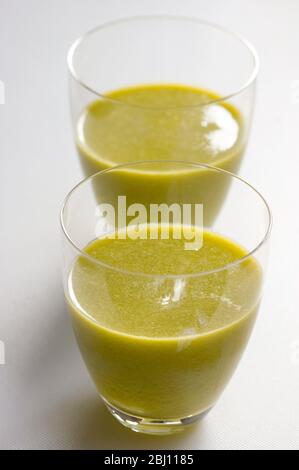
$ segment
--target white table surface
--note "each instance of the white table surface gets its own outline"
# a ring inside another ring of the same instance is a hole
[[[123,449],[145,448],[186,449],[299,449],[299,231],[298,206],[299,192],[299,2],[295,0],[163,0],[4,0],[0,0],[0,78],[6,85],[6,104],[0,106],[0,194],[1,216],[0,240],[1,288],[0,339],[6,343],[6,365],[0,365],[0,449],[88,449],[92,448]],[[255,117],[249,146],[241,173],[262,191],[271,204],[274,215],[271,256],[264,298],[255,330],[241,364],[218,404],[202,423],[191,432],[173,437],[156,438],[139,435],[123,428],[112,419],[99,400],[78,352],[65,310],[60,273],[60,240],[58,214],[63,197],[82,176],[77,162],[70,127],[67,86],[66,51],[75,37],[101,22],[131,15],[160,13],[193,15],[223,24],[247,36],[257,48],[261,61]]]

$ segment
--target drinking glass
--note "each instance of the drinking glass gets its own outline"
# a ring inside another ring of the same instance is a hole
[[[180,161],[148,161],[129,163],[104,170],[86,178],[73,189],[65,199],[61,213],[61,222],[63,237],[63,272],[65,295],[77,341],[86,365],[100,395],[110,411],[121,423],[135,431],[160,434],[180,431],[200,419],[212,408],[233,374],[251,333],[261,299],[271,222],[270,210],[263,196],[248,183],[225,170],[203,164]],[[226,188],[227,196],[217,217],[211,222],[209,214],[215,209],[214,192],[206,187],[207,175],[214,185]],[[143,179],[153,190],[148,196],[147,206],[137,202],[143,200]],[[160,210],[158,219],[153,219],[153,207]],[[153,237],[148,237],[150,228],[158,229]],[[122,184],[130,174],[131,186]],[[156,193],[161,187],[162,180],[164,189],[155,200]],[[175,230],[179,228],[188,228],[186,234]],[[146,217],[142,223],[140,216],[145,213]],[[134,187],[133,174],[138,183]],[[210,221],[205,224],[205,213]]]
[[[256,52],[247,40],[221,27],[198,19],[168,16],[149,16],[124,19],[99,26],[75,41],[69,51],[68,58],[71,112],[75,141],[83,171],[86,176],[118,164],[146,160],[183,160],[209,164],[237,173],[246,147],[252,118],[256,77],[258,72],[258,60]],[[151,87],[151,98],[144,96],[144,86]],[[166,85],[171,87],[172,95],[162,90]]]

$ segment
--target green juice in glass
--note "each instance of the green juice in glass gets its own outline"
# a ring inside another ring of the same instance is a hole
[[[232,172],[237,173],[241,162],[246,142],[246,136],[241,115],[235,107],[228,103],[222,101],[220,96],[207,90],[178,85],[144,85],[115,91],[92,103],[82,112],[76,127],[76,140],[83,171],[87,176],[119,164],[141,161],[190,161],[209,164]],[[115,206],[117,195],[126,194],[128,205],[138,202],[148,207],[151,202],[159,204],[167,199],[169,203],[178,201],[179,195],[170,193],[171,182],[180,177],[179,173],[163,172],[157,163],[155,172],[147,171],[146,165],[138,172],[129,169],[112,175],[109,187],[101,188],[105,190],[106,202]],[[189,172],[189,182],[188,197],[184,195],[185,202],[194,203],[202,203],[210,209],[205,214],[205,223],[209,227],[216,217],[228,191],[228,179],[224,179],[220,182],[213,171],[201,168]]]
[[[233,172],[237,172],[244,149],[244,135],[241,115],[235,107],[221,100],[221,96],[207,90],[178,85],[146,85],[117,90],[90,104],[81,115],[77,123],[76,138],[83,168],[87,176],[111,166],[132,161],[173,160],[194,161],[218,166]]]
[[[226,238],[208,231],[204,231],[202,248],[198,250],[184,250],[184,239],[168,239],[144,240],[120,239],[104,238],[93,241],[84,249],[92,258],[78,257],[69,276],[68,289],[68,303],[77,340],[83,357],[100,394],[108,404],[130,415],[151,419],[170,420],[195,416],[206,411],[212,407],[232,375],[246,345],[255,320],[259,302],[262,277],[261,268],[253,256],[240,261],[247,253],[242,247]]]

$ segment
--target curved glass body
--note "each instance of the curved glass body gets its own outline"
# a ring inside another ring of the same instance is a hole
[[[183,160],[209,164],[237,173],[241,163],[247,143],[252,117],[256,76],[258,72],[258,61],[255,51],[246,40],[218,26],[199,20],[187,18],[158,16],[154,17],[129,18],[100,26],[76,41],[70,49],[68,59],[70,75],[70,95],[72,119],[75,139],[82,168],[86,176],[112,166],[128,162],[151,160]]]
[[[137,431],[159,433],[176,431],[196,420],[213,406],[235,370],[252,330],[260,302],[264,277],[271,220],[269,209],[263,197],[251,186],[238,177],[220,169],[190,162],[138,162],[112,168],[89,177],[74,188],[65,201],[61,216],[63,232],[63,266],[65,293],[78,343],[83,357],[100,394],[111,411],[122,423]],[[126,172],[138,174],[140,179],[151,177],[159,189],[162,178],[164,187],[157,200],[144,203],[142,185],[135,187],[132,201],[132,188],[123,184]],[[206,174],[213,178],[214,186],[226,188],[227,196],[217,217],[210,218],[215,206],[215,195],[204,183]],[[189,191],[196,182],[201,191]]]

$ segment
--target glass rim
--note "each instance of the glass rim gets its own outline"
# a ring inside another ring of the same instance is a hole
[[[63,234],[68,242],[80,257],[84,258],[95,264],[123,274],[134,276],[140,276],[153,279],[153,278],[166,279],[191,278],[206,276],[229,269],[242,263],[253,256],[268,240],[271,232],[273,220],[271,210],[265,198],[256,188],[239,176],[226,170],[206,164],[188,161],[174,160],[154,160],[150,161],[146,160],[144,161],[131,162],[107,168],[91,175],[83,179],[78,183],[69,191],[64,200],[60,212],[60,225]],[[179,164],[181,165],[215,171],[224,175],[228,176],[233,180],[237,180],[255,193],[257,197],[261,200],[265,207],[268,219],[266,228],[264,234],[259,242],[247,254],[232,262],[218,268],[211,270],[194,273],[170,274],[156,274],[131,271],[117,267],[101,261],[92,256],[82,249],[78,247],[69,234],[66,228],[64,219],[65,211],[70,200],[75,192],[82,186],[96,178],[110,172],[116,171],[122,169],[126,169],[131,166],[142,164],[156,164],[158,163]]]
[[[102,99],[132,108],[152,110],[159,109],[187,109],[198,108],[220,102],[224,102],[240,94],[252,85],[256,80],[259,70],[259,57],[255,48],[250,41],[241,35],[225,27],[209,21],[199,18],[180,15],[142,15],[126,17],[103,23],[93,28],[76,39],[68,49],[67,58],[68,69],[71,76],[77,83],[91,93]],[[96,90],[89,86],[85,81],[81,79],[74,66],[74,57],[77,50],[84,40],[94,34],[107,28],[130,22],[141,20],[151,21],[160,19],[175,21],[188,21],[212,28],[229,35],[236,39],[245,46],[250,53],[253,60],[253,66],[251,72],[245,81],[236,91],[202,103],[190,105],[152,107],[144,106],[126,102],[116,98],[111,98],[104,93]]]

